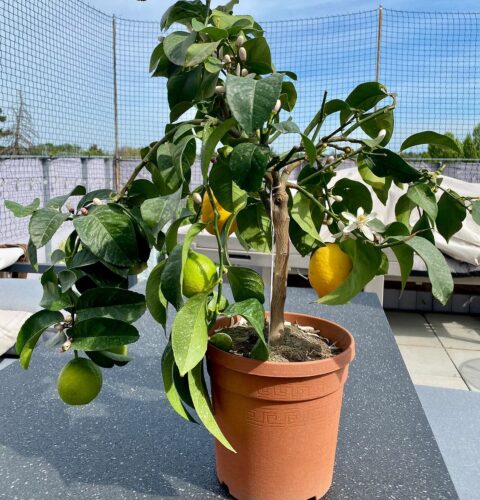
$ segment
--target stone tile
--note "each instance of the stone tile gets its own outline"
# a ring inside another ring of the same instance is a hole
[[[480,351],[457,349],[448,349],[448,353],[454,362],[470,389],[474,391],[480,391]]]
[[[418,375],[448,377],[460,377],[455,365],[450,358],[447,353],[443,348],[437,348],[421,346],[399,345],[399,348],[408,370],[411,374]]]
[[[443,388],[464,390],[469,391],[469,387],[460,376],[452,377],[430,375],[415,373],[409,375],[413,383],[418,386],[425,386]]]
[[[448,349],[462,349],[480,351],[480,319],[472,316],[440,314],[427,314],[426,317],[430,323],[443,346]]]
[[[386,312],[387,317],[392,329],[398,345],[413,345],[442,348],[442,346],[428,323],[421,314],[400,312]]]

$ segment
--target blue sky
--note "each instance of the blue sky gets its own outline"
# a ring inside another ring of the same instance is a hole
[[[385,0],[381,2],[377,0],[296,0],[292,1],[278,0],[240,0],[240,4],[236,7],[236,11],[240,13],[249,12],[260,20],[279,20],[316,17],[334,14],[341,14],[377,8],[380,2],[386,8],[403,10],[450,12],[480,12],[479,0],[437,0],[433,1],[417,0]],[[127,18],[149,20],[160,18],[163,12],[172,2],[168,0],[149,0],[143,1],[127,0],[85,0],[100,10]],[[227,2],[213,0],[212,5],[222,4]]]

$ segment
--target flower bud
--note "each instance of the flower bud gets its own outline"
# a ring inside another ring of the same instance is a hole
[[[276,114],[280,111],[281,107],[281,100],[279,99],[277,99],[276,103],[273,109],[273,113]]]
[[[74,214],[75,212],[74,208],[73,207],[69,207],[68,209],[69,213]]]
[[[192,196],[193,202],[198,205],[202,204],[202,198],[201,196],[198,192],[194,192]]]
[[[335,158],[335,157],[331,155],[327,157],[325,161],[325,164],[328,165],[334,162]]]
[[[71,339],[69,339],[64,343],[63,343],[60,349],[60,352],[65,352],[69,349],[71,348],[72,343]]]
[[[236,46],[239,48],[243,46],[245,42],[245,37],[243,35],[239,35],[237,38],[236,42]]]
[[[237,76],[241,76],[241,67],[239,63],[238,63],[236,67],[236,74]]]
[[[93,200],[92,201],[94,205],[99,206],[103,204],[103,202],[98,198],[93,198]]]
[[[241,46],[238,53],[240,61],[245,62],[247,59],[247,52],[245,48]]]
[[[221,85],[215,87],[215,92],[218,94],[224,94],[225,92],[225,87]]]
[[[226,54],[223,58],[222,60],[224,64],[229,64],[231,63],[231,59],[230,55]]]
[[[82,215],[86,216],[88,213],[88,209],[84,207],[82,207],[80,211]]]
[[[334,195],[333,197],[334,201],[338,202],[342,202],[343,201],[343,197],[339,195]]]
[[[334,218],[330,217],[326,220],[326,225],[329,226],[333,224],[333,219]]]
[[[248,76],[249,73],[247,69],[245,68],[243,68],[241,72],[241,76],[245,77]]]
[[[386,135],[386,131],[385,129],[381,129],[378,134],[377,139],[377,140],[381,141]]]
[[[71,323],[73,320],[71,315],[69,314],[65,316],[64,321],[67,323]]]

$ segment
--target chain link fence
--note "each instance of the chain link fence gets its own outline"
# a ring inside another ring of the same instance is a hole
[[[125,180],[136,164],[140,148],[162,136],[169,113],[164,79],[150,77],[148,73],[150,54],[157,43],[160,30],[158,21],[146,22],[113,18],[78,0],[0,0],[0,242],[26,242],[26,222],[11,217],[4,207],[4,198],[26,203],[37,197],[43,199],[66,192],[79,182],[89,188],[114,187],[116,171],[120,181]],[[399,103],[391,148],[398,149],[402,138],[423,129],[453,133],[462,144],[471,135],[463,152],[467,159],[447,158],[446,174],[472,182],[479,182],[480,130],[480,88],[477,84],[480,76],[480,14],[402,12],[380,9],[347,15],[262,23],[278,70],[292,70],[298,74],[298,101],[292,117],[303,128],[319,108],[326,89],[329,99],[344,98],[360,82],[379,80],[398,93]],[[416,149],[416,161],[425,168],[435,168],[445,151]],[[276,147],[289,147],[295,139],[292,135]]]

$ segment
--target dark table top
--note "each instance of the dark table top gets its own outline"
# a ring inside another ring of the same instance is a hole
[[[137,324],[143,337],[129,349],[135,359],[125,367],[104,370],[104,384],[101,394],[92,404],[85,407],[67,407],[57,396],[55,382],[59,371],[70,356],[41,347],[34,352],[29,370],[24,372],[16,362],[0,372],[0,498],[24,500],[49,498],[78,499],[194,498],[198,499],[225,498],[225,493],[215,479],[212,438],[202,427],[188,423],[176,416],[166,400],[161,379],[160,358],[165,342],[164,334],[147,313]],[[320,315],[342,324],[355,335],[357,355],[351,367],[343,405],[334,483],[326,498],[330,500],[441,499],[458,498],[431,430],[409,377],[382,309],[373,294],[360,294],[350,305],[334,307],[312,304],[315,297],[311,290],[290,288],[287,303],[287,310]]]

